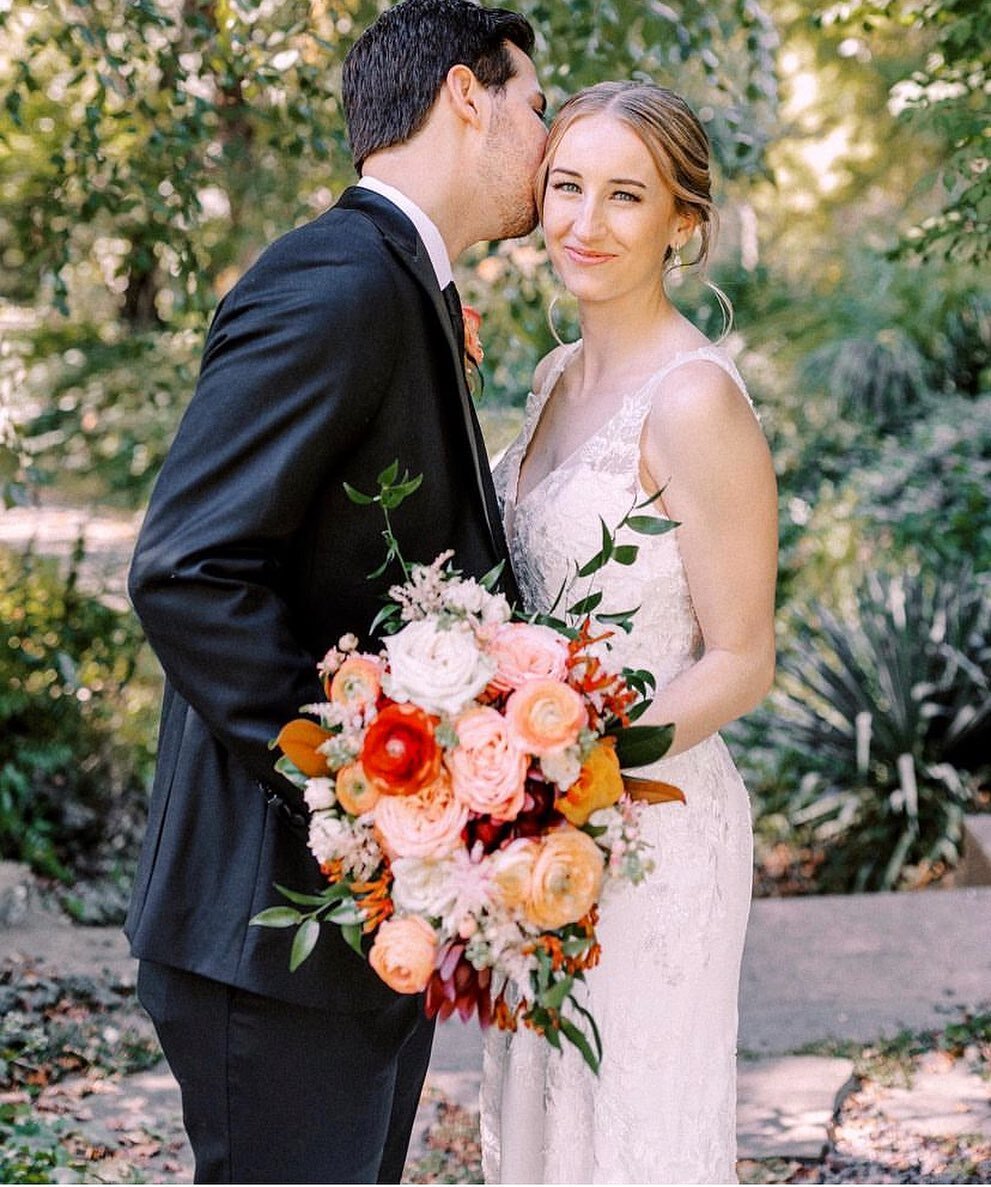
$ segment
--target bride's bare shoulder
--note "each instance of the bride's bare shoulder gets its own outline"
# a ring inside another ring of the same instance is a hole
[[[561,364],[573,347],[568,344],[556,347],[546,354],[537,364],[534,371],[531,387],[531,391],[539,394],[552,371]]]

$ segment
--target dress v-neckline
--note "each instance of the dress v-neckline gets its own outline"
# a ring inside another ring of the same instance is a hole
[[[525,419],[524,430],[513,486],[512,507],[517,510],[548,482],[555,475],[566,469],[619,418],[633,400],[641,396],[646,389],[660,378],[671,368],[694,355],[706,355],[715,349],[711,344],[677,352],[665,363],[649,376],[639,387],[623,396],[617,408],[593,433],[567,454],[565,458],[540,478],[537,483],[521,496],[520,482],[527,455],[545,410],[566,368],[582,346],[582,340],[578,339],[551,372],[541,392],[536,395],[540,405]]]

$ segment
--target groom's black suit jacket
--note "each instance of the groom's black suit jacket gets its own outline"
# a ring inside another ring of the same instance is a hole
[[[350,503],[342,482],[374,494],[377,475],[395,459],[424,483],[392,518],[405,559],[428,561],[450,547],[464,572],[480,576],[506,557],[485,454],[465,383],[461,350],[424,246],[405,214],[373,192],[354,187],[327,213],[272,244],[220,304],[208,335],[199,381],[155,489],[136,548],[129,584],[132,601],[166,675],[156,780],[126,929],[135,955],[286,1001],[346,1011],[384,1004],[394,996],[328,925],[313,954],[294,974],[287,969],[292,932],[248,925],[252,914],[283,901],[273,884],[303,891],[320,888],[321,876],[302,836],[266,800],[261,783],[301,808],[300,793],[274,772],[269,742],[302,705],[324,698],[314,665],[344,632],[365,635],[398,568],[374,582],[366,578],[385,558],[379,509]]]

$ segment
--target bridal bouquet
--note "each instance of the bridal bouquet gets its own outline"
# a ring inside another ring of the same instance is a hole
[[[640,881],[651,866],[638,827],[639,805],[626,793],[621,768],[651,762],[670,746],[671,728],[630,725],[645,705],[648,673],[611,671],[599,646],[609,635],[586,613],[575,622],[513,621],[505,596],[492,591],[497,573],[478,581],[456,571],[447,552],[428,565],[405,565],[389,526],[388,511],[417,487],[418,479],[398,481],[395,465],[381,475],[379,496],[348,492],[358,502],[379,503],[386,516],[387,560],[399,559],[406,580],[390,589],[389,602],[372,627],[385,633],[381,652],[362,651],[353,634],[340,639],[319,665],[327,700],[302,707],[307,716],[286,724],[275,742],[283,755],[277,769],[301,786],[310,813],[309,846],[329,885],[317,896],[278,887],[291,905],[264,910],[253,923],[296,929],[289,962],[296,969],[317,943],[321,922],[332,922],[389,986],[401,993],[424,992],[427,1014],[477,1016],[481,1023],[513,1029],[522,1021],[559,1048],[562,1038],[574,1044],[594,1070],[602,1055],[594,1020],[578,999],[575,988],[600,954],[595,930],[598,900],[612,881]],[[661,798],[682,798],[676,789],[653,785]]]

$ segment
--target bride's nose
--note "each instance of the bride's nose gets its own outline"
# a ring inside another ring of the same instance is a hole
[[[585,241],[591,241],[601,236],[604,230],[604,220],[601,205],[594,196],[589,195],[583,198],[580,208],[576,213],[573,224],[573,233],[579,238]]]

